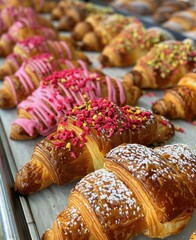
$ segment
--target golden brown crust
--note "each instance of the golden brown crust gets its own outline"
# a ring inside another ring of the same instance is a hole
[[[77,239],[82,239],[81,235],[85,236],[85,239],[108,240],[119,239],[127,240],[141,233],[152,238],[163,238],[177,233],[184,228],[192,216],[196,200],[195,195],[189,190],[189,186],[192,190],[192,184],[187,177],[189,175],[185,172],[193,166],[192,174],[194,179],[196,175],[195,168],[195,163],[196,155],[185,145],[181,144],[167,145],[162,152],[162,147],[153,150],[138,144],[123,144],[113,149],[106,155],[104,168],[89,174],[85,177],[77,184],[70,194],[68,207],[60,213],[53,225],[52,229],[46,231],[43,238],[44,240],[63,239],[73,240],[77,235]]]
[[[142,88],[159,88],[159,89],[171,87],[176,86],[182,76],[190,71],[192,71],[195,67],[196,62],[194,57],[195,51],[194,43],[190,40],[186,40],[182,42],[171,40],[155,45],[152,49],[151,47],[150,51],[146,55],[140,58],[135,66],[131,72],[124,76],[129,79],[136,85]]]
[[[154,116],[151,112],[145,110],[138,107],[131,107],[127,106],[119,108],[105,99],[96,100],[90,101],[83,105],[67,112],[67,117],[63,117],[59,122],[57,131],[51,134],[36,145],[33,155],[33,161],[42,162],[47,169],[54,183],[61,185],[80,178],[96,169],[100,169],[103,165],[104,157],[107,152],[113,148],[123,143],[136,143],[149,144],[166,140],[174,135],[174,126],[161,117]],[[28,164],[17,175],[18,188],[24,195],[24,193],[28,194],[28,189],[23,189],[26,185],[22,181],[32,174],[27,172],[29,169]],[[33,191],[41,190],[34,188]],[[83,123],[81,126],[81,119],[83,119]],[[28,182],[32,181],[29,177]],[[96,103],[96,107],[92,105]],[[36,175],[36,167],[34,170]],[[113,128],[109,127],[110,124]],[[84,114],[86,117],[84,120]]]
[[[195,118],[196,116],[196,107],[195,109],[196,103],[196,73],[188,73],[179,81],[178,86],[168,90],[167,91],[162,99],[157,100],[152,106],[153,113],[160,114],[169,118],[174,119],[180,118],[182,119],[191,120]]]
[[[196,231],[191,235],[189,240],[196,240]]]

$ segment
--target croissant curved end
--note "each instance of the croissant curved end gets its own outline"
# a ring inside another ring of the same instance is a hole
[[[100,51],[104,48],[103,47],[101,40],[96,33],[97,32],[90,32],[86,34],[85,35],[82,40],[81,47],[79,47],[83,50],[88,51]]]
[[[64,16],[59,22],[59,24],[57,28],[59,30],[63,30],[68,31],[72,30],[76,23],[76,21],[70,16]]]
[[[110,67],[111,66],[109,57],[103,54],[101,54],[99,58],[99,60],[102,65],[102,66],[106,67]]]
[[[3,89],[0,89],[0,107],[1,109],[5,109],[12,108],[16,106],[14,101],[12,97],[10,96],[8,92]]]
[[[47,229],[44,233],[42,237],[42,240],[53,240],[54,238],[53,237],[52,230],[51,229]]]
[[[35,130],[37,129],[34,129],[34,131],[32,135],[29,135],[21,126],[17,124],[14,124],[11,126],[10,137],[13,140],[28,140],[33,139],[37,136],[40,134]]]
[[[16,175],[15,183],[14,186],[14,190],[19,193],[23,195],[31,194],[32,193],[37,192],[47,187],[53,183],[53,179],[52,179],[51,175],[45,165],[40,162],[40,161],[33,157],[32,160],[27,163]]]
[[[152,111],[156,114],[162,115],[163,116],[167,116],[167,105],[165,101],[163,100],[165,99],[161,99],[159,100],[154,103],[153,103],[152,107]]]
[[[79,22],[75,27],[72,32],[72,36],[75,40],[79,41],[80,39],[81,41],[85,34],[87,34],[89,32],[93,31],[93,28],[91,24],[87,22],[83,21],[85,22]]]

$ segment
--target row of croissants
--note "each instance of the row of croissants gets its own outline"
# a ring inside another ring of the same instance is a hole
[[[50,21],[37,13],[49,10],[52,4],[39,0],[30,1],[2,0],[2,8],[0,14],[0,55],[6,59],[0,69],[0,77],[3,81],[0,90],[0,108],[7,109],[17,107],[17,117],[11,125],[10,139],[15,140],[24,140],[33,139],[40,135],[45,138],[37,142],[30,160],[16,174],[14,188],[17,193],[24,195],[32,194],[48,187],[53,184],[62,185],[77,180],[79,181],[71,192],[68,206],[56,219],[51,229],[44,233],[43,240],[84,240],[128,240],[139,234],[154,238],[163,238],[177,233],[188,224],[196,206],[196,153],[184,144],[176,144],[153,148],[147,146],[168,141],[175,135],[175,126],[169,119],[179,118],[191,121],[196,117],[196,49],[193,41],[189,39],[182,41],[175,40],[169,32],[158,28],[145,28],[138,19],[113,13],[109,8],[103,9],[77,1],[61,1],[52,12]],[[82,50],[100,52],[99,61],[103,67],[126,67],[134,64],[133,68],[121,79],[114,78],[99,69],[95,69],[87,55]],[[143,93],[143,89],[167,89],[165,95],[152,105],[152,111],[135,105]],[[57,29],[52,23],[51,19],[60,19],[62,15],[64,20],[60,21]],[[71,31],[70,38],[60,34],[59,30]],[[190,239],[194,239],[194,233]]]

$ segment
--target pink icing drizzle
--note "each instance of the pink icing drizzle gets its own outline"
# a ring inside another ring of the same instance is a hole
[[[66,111],[70,109],[77,104],[80,105],[85,101],[84,93],[88,98],[93,99],[101,97],[101,83],[99,80],[95,81],[100,76],[96,73],[86,73],[86,69],[73,69],[71,70],[64,70],[60,72],[57,72],[42,81],[39,88],[29,97],[18,105],[18,108],[22,108],[30,112],[34,122],[34,128],[38,130],[41,135],[45,136],[49,134],[56,129],[56,126],[59,119]],[[107,84],[109,100],[116,102],[116,91],[112,84],[110,77],[106,77],[106,84]],[[31,130],[27,129],[26,123],[18,118],[16,123],[25,129],[25,131],[30,135],[34,134]],[[120,91],[120,95],[124,94],[120,81],[116,84],[118,84]],[[121,103],[124,104],[124,99],[121,95]],[[65,81],[61,82],[61,79],[65,79]],[[39,120],[40,118],[43,122],[43,123]]]

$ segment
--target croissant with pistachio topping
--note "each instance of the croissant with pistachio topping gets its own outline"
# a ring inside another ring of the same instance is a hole
[[[143,56],[156,44],[162,42],[166,40],[173,39],[172,35],[166,31],[159,28],[150,28],[146,30],[141,23],[132,23],[126,27],[104,48],[102,52],[100,57],[100,61],[103,66],[112,66],[123,67],[135,64],[138,59]]]
[[[138,60],[137,63],[131,71],[125,75],[125,79],[128,79],[133,82],[133,84],[138,86],[141,88],[166,88],[176,86],[180,79],[185,74],[193,70],[196,66],[196,49],[194,45],[193,41],[188,39],[183,41],[178,41],[172,40],[163,42],[158,44],[151,48],[149,52]]]
[[[22,194],[28,194],[39,191],[53,183],[59,184],[64,184],[79,178],[96,169],[103,167],[104,157],[108,151],[122,143],[139,143],[147,145],[152,143],[165,141],[174,135],[174,129],[172,124],[163,117],[154,115],[149,111],[142,108],[129,106],[119,107],[113,103],[105,99],[91,100],[78,107],[68,110],[60,120],[56,131],[52,133],[36,145],[32,158],[19,172],[16,176],[15,186],[15,190]]]

